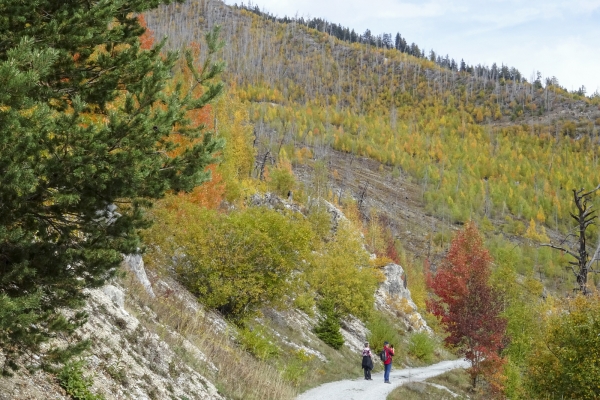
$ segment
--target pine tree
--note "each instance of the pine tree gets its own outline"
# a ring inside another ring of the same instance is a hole
[[[206,87],[200,99],[184,91],[182,83],[168,85],[178,57],[175,53],[161,55],[164,41],[150,50],[141,50],[139,37],[144,31],[135,15],[167,1],[141,0],[91,2],[80,0],[22,2],[18,0],[0,2],[0,189],[0,347],[6,358],[4,369],[15,366],[13,358],[24,351],[35,352],[43,342],[61,332],[70,332],[86,320],[82,312],[67,320],[58,310],[62,308],[77,308],[84,300],[84,289],[101,285],[115,273],[124,253],[132,253],[141,246],[137,232],[148,225],[142,211],[167,191],[189,191],[211,177],[204,167],[213,162],[222,142],[189,123],[187,116],[190,111],[202,107],[219,94],[223,84],[213,82],[223,65],[207,62],[201,72],[193,71],[194,83]],[[173,158],[175,142],[169,139],[172,134],[187,136],[193,144]],[[217,33],[207,35],[211,55],[218,49]],[[187,67],[193,69],[192,56],[187,53]]]
[[[395,42],[394,46],[396,50],[401,50],[402,38],[399,32],[398,32],[395,37]]]
[[[341,333],[339,319],[335,312],[333,301],[324,298],[319,305],[322,316],[317,326],[315,326],[314,331],[317,337],[336,350],[341,348],[344,343],[344,339]]]

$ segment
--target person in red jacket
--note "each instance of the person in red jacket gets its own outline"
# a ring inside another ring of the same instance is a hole
[[[385,341],[384,343],[384,347],[383,352],[385,353],[384,368],[384,383],[391,383],[389,379],[391,369],[392,365],[392,358],[395,354],[393,345],[390,345],[389,342]]]

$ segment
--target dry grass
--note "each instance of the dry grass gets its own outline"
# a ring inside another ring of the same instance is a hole
[[[459,400],[463,399],[478,400],[486,400],[492,398],[484,392],[479,390],[473,391],[470,385],[470,378],[466,371],[462,369],[456,369],[423,382],[412,382],[399,387],[388,396],[386,400]],[[426,382],[442,385],[458,396],[455,397],[447,390],[435,387]]]
[[[213,382],[220,392],[231,399],[282,400],[295,398],[297,393],[294,387],[283,379],[279,371],[267,364],[259,361],[248,353],[237,348],[231,337],[231,332],[218,332],[208,314],[199,307],[195,310],[188,294],[175,284],[169,283],[173,289],[154,298],[150,297],[132,274],[128,273],[122,282],[128,289],[128,305],[131,311],[147,329],[158,334],[181,357],[180,361],[199,372]],[[207,361],[201,360],[185,349],[185,338],[206,355]],[[147,307],[153,312],[153,317],[144,311]],[[211,363],[216,367],[217,371],[211,368]]]

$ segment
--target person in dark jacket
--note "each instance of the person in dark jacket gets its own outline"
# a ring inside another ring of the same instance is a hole
[[[364,345],[365,346],[362,352],[362,367],[364,371],[365,380],[372,380],[371,375],[371,370],[373,369],[373,365],[372,354],[368,342],[365,342]]]

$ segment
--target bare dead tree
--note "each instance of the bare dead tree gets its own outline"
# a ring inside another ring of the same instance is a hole
[[[270,153],[269,149],[265,154],[260,164],[259,173],[259,180],[264,180],[264,171],[266,164],[268,158],[270,154]]]
[[[579,190],[573,189],[574,201],[577,208],[577,214],[570,213],[571,217],[577,221],[577,225],[578,232],[576,235],[578,244],[578,248],[575,252],[564,245],[568,237],[559,244],[555,245],[551,243],[547,244],[542,244],[542,246],[549,247],[562,251],[575,259],[574,261],[569,261],[570,265],[566,268],[571,270],[575,276],[579,287],[575,289],[585,294],[589,293],[587,286],[588,273],[595,273],[600,272],[592,268],[593,263],[597,261],[600,256],[600,240],[591,259],[587,250],[586,235],[586,230],[590,225],[595,224],[594,220],[597,218],[596,211],[591,208],[588,204],[591,195],[600,189],[600,184],[594,189],[585,193],[583,188]]]
[[[359,194],[358,199],[358,209],[362,212],[364,212],[362,208],[366,199],[368,185],[368,181],[365,181],[362,189]]]

